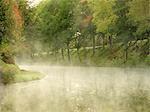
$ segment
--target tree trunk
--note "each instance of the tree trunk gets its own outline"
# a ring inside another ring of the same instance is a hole
[[[69,41],[67,44],[67,51],[68,61],[70,62],[71,61],[70,54]]]
[[[82,59],[85,65],[86,63],[87,65],[87,54],[86,47],[84,45],[83,47],[84,55],[83,53],[84,58]]]
[[[109,36],[109,41],[110,49],[112,49],[112,36]]]
[[[147,42],[148,48],[147,55],[150,55],[150,40],[149,37]]]
[[[148,56],[150,53],[150,41],[148,37],[146,44],[145,42],[145,46],[146,46],[144,50],[145,51],[145,55]]]
[[[124,54],[125,60],[124,58],[124,63],[126,63],[128,59],[128,45],[126,45],[126,47],[124,51],[125,51]]]
[[[57,63],[58,58],[57,60],[57,50],[54,51],[55,60]]]
[[[102,42],[103,46],[102,44],[104,50],[105,46],[105,43],[104,36],[102,36],[102,38],[103,44]]]
[[[93,36],[93,55],[95,55],[95,36]]]
[[[77,52],[80,63],[81,61],[80,54],[79,49],[80,48],[77,48]]]
[[[141,49],[141,56],[144,57],[148,56],[149,55],[150,47],[149,38],[146,43],[145,42]],[[142,39],[141,42],[143,41]]]
[[[64,59],[64,49],[62,47],[61,51],[63,61]]]

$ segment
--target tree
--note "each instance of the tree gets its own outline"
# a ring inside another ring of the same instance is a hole
[[[55,55],[58,51],[58,50],[62,48],[62,51],[65,48],[67,48],[68,59],[70,62],[70,42],[72,39],[74,32],[72,26],[73,28],[73,11],[72,7],[75,5],[73,1],[67,0],[50,0],[52,1],[47,1],[47,3],[42,5],[41,11],[44,11],[38,15],[42,18],[41,27],[42,33],[45,34],[46,40],[48,40],[51,46],[55,53]],[[63,55],[62,57],[64,58]]]
[[[97,29],[96,29],[98,33],[102,33],[109,37],[109,40],[110,48],[112,48],[112,37],[113,33],[112,32],[112,28],[114,25],[116,21],[117,17],[114,12],[113,8],[115,3],[115,0],[94,0],[96,1],[92,1],[88,2],[90,3],[90,6],[93,12],[93,20],[92,20],[95,25],[96,25]]]
[[[150,4],[149,0],[133,0],[128,3],[129,8],[129,12],[128,15],[129,19],[132,24],[136,25],[136,27],[137,27],[135,32],[134,35],[136,36],[137,40],[141,40],[142,43],[142,40],[146,39],[147,41],[143,47],[142,48],[142,57],[143,55],[146,56],[149,54],[149,50],[148,50],[150,46],[149,45],[150,29],[150,9],[149,2]]]
[[[128,3],[130,8],[129,7],[129,12],[128,16],[129,18],[133,23],[133,24],[137,25],[137,27],[136,34],[139,35],[144,34],[150,32],[150,23],[149,25],[150,21],[150,15],[149,2],[150,4],[149,0],[133,0]]]
[[[26,0],[17,0],[18,8],[21,14],[23,20],[22,33],[23,38],[21,39],[23,40],[20,46],[23,50],[24,49],[23,51],[19,51],[19,56],[27,55],[27,53],[30,58],[34,57],[33,56],[34,52],[38,52],[40,50],[37,46],[40,40],[41,42],[41,39],[42,41],[40,32],[38,28],[39,25],[37,24],[39,21],[39,17],[38,19],[36,12],[37,14],[37,8],[39,7],[30,7],[28,1]]]
[[[0,44],[2,44],[2,40],[3,40],[5,35],[6,35],[7,30],[6,26],[7,28],[9,24],[8,23],[6,20],[7,20],[6,11],[8,11],[8,7],[7,9],[5,2],[1,0],[0,3],[0,23],[1,21],[0,26]]]
[[[135,36],[132,34],[135,32],[136,26],[132,25],[129,21],[129,19],[127,15],[129,11],[128,2],[130,1],[126,0],[121,0],[123,1],[115,1],[115,4],[114,9],[116,16],[117,14],[117,19],[115,25],[115,32],[118,38],[117,38],[119,43],[120,41],[123,45],[124,49],[124,62],[126,62],[128,58],[128,50],[130,46],[130,42],[135,39]]]
[[[0,24],[1,24],[0,29],[0,42],[1,46],[0,47],[2,59],[3,61],[9,64],[13,64],[15,63],[13,57],[13,56],[18,50],[16,46],[17,45],[19,44],[21,35],[22,19],[20,13],[19,9],[18,11],[18,6],[16,2],[14,1],[9,0],[5,1],[6,0],[1,0],[0,3],[0,11],[1,9],[0,16],[0,21],[1,19]]]

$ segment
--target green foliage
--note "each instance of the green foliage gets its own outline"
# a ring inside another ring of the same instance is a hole
[[[114,12],[113,8],[115,3],[115,0],[109,0],[111,1],[105,0],[97,0],[93,1],[93,2],[94,3],[90,2],[90,5],[93,11],[93,21],[94,23],[97,27],[97,32],[107,33],[111,32],[110,31],[111,26],[115,24],[117,17]]]
[[[24,27],[28,25],[29,23],[30,25],[30,23],[32,20],[31,21],[32,17],[31,19],[32,15],[31,16],[32,12],[31,14],[32,10],[29,6],[26,0],[17,0],[18,7],[24,20]]]
[[[0,66],[2,67],[5,63],[0,59]],[[1,57],[0,56],[0,58],[1,58]]]
[[[0,3],[0,56],[2,53],[6,53],[6,52],[10,54],[10,55],[14,54],[13,55],[20,50],[18,46],[22,46],[21,45],[22,40],[21,35],[22,37],[21,33],[22,29],[21,28],[22,24],[21,15],[19,9],[18,9],[16,1],[9,0],[5,1],[7,0],[1,0]]]
[[[143,63],[141,59],[145,60],[144,63],[147,63],[147,58],[149,55],[149,39],[150,29],[149,20],[150,16],[149,11],[149,0],[47,0],[42,2],[37,6],[30,8],[26,0],[19,0],[13,1],[8,4],[4,3],[4,0],[1,0],[0,5],[1,5],[0,10],[1,10],[0,15],[1,24],[0,31],[0,54],[3,53],[14,54],[18,52],[23,55],[28,54],[33,58],[35,53],[45,52],[49,55],[53,56],[54,60],[60,61],[58,60],[64,61],[67,55],[69,62],[76,60],[78,64],[83,62],[83,57],[87,55],[86,60],[96,65],[105,65],[105,62],[110,63],[116,65],[125,63],[135,65],[138,63]],[[18,9],[21,14],[23,21],[23,30],[16,29],[14,26],[16,26],[12,18],[12,7],[14,3],[17,3]],[[93,54],[91,56],[91,50],[88,52],[85,51],[90,49],[87,48],[91,46],[93,50]],[[97,50],[96,47],[102,48],[104,49]],[[25,48],[25,50],[20,51],[20,48]],[[76,54],[76,59],[74,59],[74,54]],[[84,53],[79,50],[83,49]],[[20,35],[16,34],[20,31]],[[7,33],[10,31],[12,33]]]
[[[150,65],[150,56],[148,56],[144,59],[144,63],[146,63],[149,67]]]
[[[11,8],[10,4],[5,3],[5,2],[6,1],[2,0],[0,2],[0,43],[1,45],[2,41],[9,41],[8,38],[9,35],[10,37],[10,31],[9,33],[11,26],[11,20],[12,22],[11,17],[11,13],[10,15]]]
[[[42,74],[38,72],[30,71],[21,70],[19,73],[15,74],[14,78],[15,78],[14,82],[25,82],[29,81],[38,80],[42,79],[45,75]]]
[[[50,1],[43,6],[41,10],[42,10],[40,14],[39,13],[39,18],[40,16],[42,21],[41,24],[41,28],[42,32],[45,36],[44,40],[50,43],[51,43],[52,48],[56,49],[56,50],[64,46],[64,43],[68,41],[69,38],[69,41],[72,35],[73,16],[73,12],[72,8],[74,4],[73,5],[73,1],[67,0],[60,0],[62,1],[56,0],[52,0]]]
[[[15,74],[17,74],[21,71],[19,69],[16,65],[8,64],[4,64],[3,62],[3,65],[1,69],[2,77],[1,75],[2,81],[4,84],[8,84],[14,82],[15,78]]]
[[[140,35],[150,32],[150,23],[149,25],[150,21],[150,13],[149,4],[149,0],[133,0],[128,3],[128,4],[130,8],[129,9],[129,13],[128,15],[133,24],[137,25],[138,29],[137,27],[136,35]]]
[[[44,75],[38,72],[30,71],[20,70],[18,66],[16,65],[11,64],[7,64],[0,60],[0,68],[1,78],[0,76],[2,83],[7,84],[15,83],[19,82],[23,82],[35,80],[38,80],[44,77]]]

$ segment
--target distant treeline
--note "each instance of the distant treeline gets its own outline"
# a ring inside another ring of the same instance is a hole
[[[21,42],[16,40],[14,44],[19,43],[20,47],[25,50],[18,50],[17,53],[20,56],[26,54],[32,57],[37,57],[33,54],[41,54],[45,52],[46,56],[41,55],[40,58],[50,58],[55,62],[73,62],[84,63],[88,62],[93,63],[97,63],[94,65],[102,65],[106,62],[107,63],[112,62],[121,64],[126,63],[129,61],[133,64],[145,63],[149,64],[150,56],[150,41],[149,43],[150,35],[150,13],[149,0],[46,0],[42,2],[37,6],[31,8],[25,0],[21,0],[16,2],[17,9],[19,10],[20,14],[23,21],[22,26],[21,35],[16,35],[21,38]],[[1,47],[4,40],[6,33],[0,38],[1,42]],[[3,19],[4,15],[0,13],[0,17]],[[4,21],[7,23],[10,20],[8,19]],[[2,9],[4,14],[6,10]],[[20,31],[16,30],[15,34]],[[4,30],[0,29],[1,33]],[[7,5],[0,2],[3,5]],[[6,26],[5,24],[2,26]],[[18,17],[18,15],[15,16]]]

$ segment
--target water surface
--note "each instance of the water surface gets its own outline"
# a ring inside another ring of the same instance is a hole
[[[41,80],[28,82],[24,83],[19,83],[5,86],[1,85],[0,88],[0,112],[150,112],[150,70],[147,68],[124,68],[90,67],[74,67],[52,66],[46,66],[43,65],[39,66],[19,66],[24,69],[39,71],[47,75]]]

